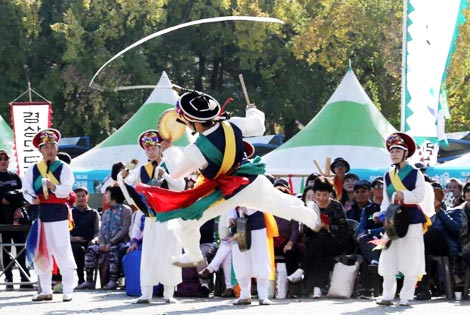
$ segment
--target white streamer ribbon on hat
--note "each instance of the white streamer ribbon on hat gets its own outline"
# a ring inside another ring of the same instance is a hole
[[[180,29],[195,25],[211,23],[219,22],[224,21],[250,21],[255,22],[274,23],[285,24],[285,22],[279,19],[268,17],[239,16],[224,16],[226,17],[207,18],[184,23],[158,31],[141,39],[133,44],[124,49],[115,55],[99,68],[99,69],[94,75],[89,84],[89,88],[93,84],[94,80],[102,70],[104,68],[110,63],[114,60],[128,51],[149,40],[164,34]]]

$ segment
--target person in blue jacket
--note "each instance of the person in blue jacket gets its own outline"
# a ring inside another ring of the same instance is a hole
[[[462,208],[456,208],[446,209],[445,205],[442,201],[444,197],[444,191],[442,187],[439,183],[432,183],[435,195],[435,208],[436,214],[431,217],[432,225],[424,235],[426,268],[426,274],[418,284],[416,300],[427,300],[431,299],[430,286],[431,279],[433,275],[432,270],[432,261],[431,256],[446,256],[455,257],[459,256],[461,249],[459,242],[459,236],[462,225]]]

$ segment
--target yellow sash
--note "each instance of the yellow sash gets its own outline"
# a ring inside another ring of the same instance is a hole
[[[59,180],[56,178],[52,172],[47,172],[47,165],[45,160],[44,159],[37,163],[38,170],[43,178],[47,178],[53,183],[56,185],[60,184]]]
[[[37,166],[42,178],[40,179],[44,178],[48,179],[55,184],[59,184],[59,182],[55,177],[52,172],[48,171],[48,169],[46,161],[44,159],[37,163]],[[49,196],[49,191],[47,187],[43,185],[42,184],[42,188],[44,199],[48,200]]]
[[[149,162],[144,165],[144,168],[146,171],[151,181],[154,178],[151,178],[153,169],[154,169],[154,167],[152,163],[153,162]]]
[[[398,174],[399,173],[394,170],[390,170],[389,173],[392,185],[393,185],[396,191],[401,191],[408,190],[404,185],[400,178]],[[432,224],[432,222],[428,216],[423,212],[424,218],[425,216],[425,221],[423,224],[423,234],[425,233]]]
[[[51,171],[47,172],[47,164],[45,160],[44,159],[37,163],[37,167],[40,173],[43,178],[47,178],[53,183],[56,185],[60,184],[59,180],[58,180]],[[68,224],[69,230],[73,230],[74,226],[74,223],[70,207],[68,210]],[[43,192],[45,196],[45,199],[47,199],[46,196],[48,196],[48,190],[43,187]]]
[[[220,123],[223,128],[225,136],[225,148],[223,156],[222,164],[215,178],[219,177],[221,175],[227,174],[232,167],[235,160],[236,145],[235,144],[235,137],[233,129],[228,122],[225,121]]]

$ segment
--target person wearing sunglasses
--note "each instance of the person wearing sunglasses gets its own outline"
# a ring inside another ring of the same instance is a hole
[[[22,188],[22,183],[20,177],[15,173],[8,170],[10,158],[9,153],[4,149],[0,149],[0,224],[5,224],[9,225],[22,223],[25,218],[24,212],[22,208],[23,198],[22,194],[17,192]],[[2,232],[2,243],[7,244],[14,243],[18,244],[25,243],[26,237],[25,232],[19,231],[9,232]],[[25,264],[25,256],[24,253],[16,258],[26,274],[20,273],[21,277],[21,282],[29,282],[26,276],[30,276]],[[13,282],[13,277],[12,268],[9,268],[4,271],[5,277],[5,281],[11,284],[6,284],[6,290],[14,290],[14,285],[10,282]],[[5,247],[2,252],[3,258],[3,265],[8,266],[11,261],[10,253],[12,247]],[[33,287],[29,284],[21,284],[20,289]],[[23,246],[15,246],[17,253],[21,252]]]

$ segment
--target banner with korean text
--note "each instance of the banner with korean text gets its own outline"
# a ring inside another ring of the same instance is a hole
[[[18,171],[20,175],[24,173],[28,167],[40,161],[41,159],[41,153],[33,146],[32,141],[36,133],[40,130],[51,127],[52,115],[52,103],[43,101],[45,102],[11,102],[10,106],[14,136],[15,150],[17,159]]]

